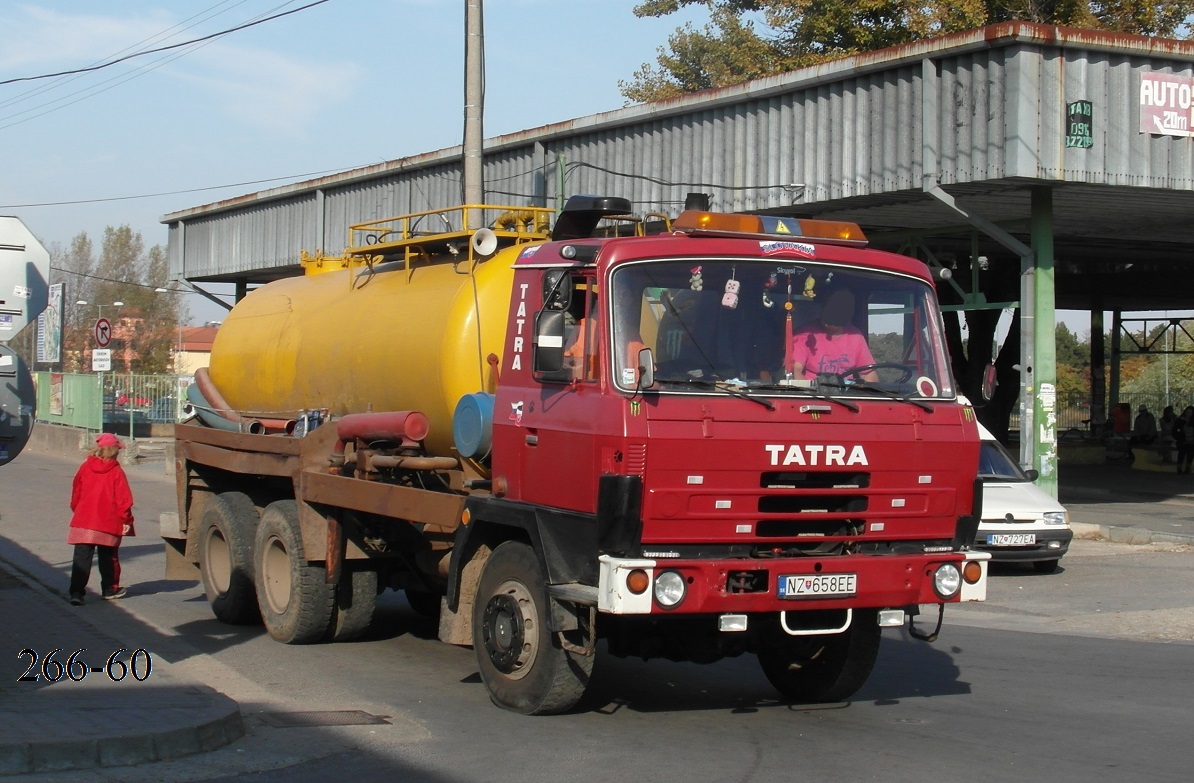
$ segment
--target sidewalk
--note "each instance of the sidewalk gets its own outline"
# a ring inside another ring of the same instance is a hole
[[[1194,503],[1194,474],[1177,474],[1175,466],[1163,471],[1151,466],[1136,467],[1121,463],[1069,464],[1061,463],[1058,475],[1059,499],[1063,505],[1082,503]],[[1175,530],[1175,516],[1167,513],[1165,520],[1137,517],[1124,526],[1071,523],[1076,536],[1105,538],[1118,543],[1140,544],[1159,543],[1194,544],[1194,508]]]
[[[100,631],[92,621],[102,622],[107,613],[121,611],[91,592],[85,612],[63,600],[8,562],[0,558],[0,615],[9,644],[0,688],[0,775],[130,765],[179,757],[220,747],[242,737],[244,730],[238,705],[222,694],[190,678],[179,676],[165,660],[139,654],[135,671],[125,669],[134,650],[127,650],[108,668],[109,657],[126,645]],[[75,666],[67,669],[71,654],[80,649]],[[50,658],[53,649],[62,649]]]

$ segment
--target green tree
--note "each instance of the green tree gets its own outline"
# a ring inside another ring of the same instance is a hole
[[[1088,342],[1081,342],[1075,334],[1069,330],[1068,326],[1063,322],[1059,322],[1055,328],[1056,362],[1058,366],[1065,365],[1080,370],[1090,366],[1090,346]]]
[[[1079,402],[1083,405],[1090,400],[1090,343],[1080,341],[1064,322],[1059,322],[1055,328],[1056,372],[1056,383],[1058,399],[1067,402]]]
[[[646,0],[633,9],[637,17],[665,17],[695,3],[708,6],[711,22],[698,31],[690,25],[679,28],[657,52],[656,65],[644,64],[629,82],[619,82],[620,91],[629,102],[655,101],[714,87],[726,86],[843,56],[883,48],[933,36],[971,29],[993,22],[1017,20],[1156,36],[1187,37],[1187,22],[1194,13],[1194,0],[953,0],[924,3],[897,0]],[[764,30],[756,29],[756,19]]]

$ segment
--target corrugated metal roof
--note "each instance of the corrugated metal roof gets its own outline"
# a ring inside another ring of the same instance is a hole
[[[1139,86],[1142,73],[1194,74],[1194,43],[1016,22],[872,52],[738,85],[598,114],[489,139],[485,145],[486,201],[553,206],[559,179],[565,194],[599,193],[629,197],[641,211],[677,212],[688,191],[711,192],[715,208],[829,215],[858,221],[882,242],[899,242],[910,230],[941,251],[968,252],[975,246],[994,257],[1007,252],[984,238],[958,232],[961,219],[923,191],[937,183],[970,209],[1021,237],[1026,236],[1033,186],[1051,187],[1060,306],[1086,306],[1065,299],[1087,296],[1071,267],[1113,263],[1127,252],[1139,263],[1183,263],[1182,249],[1194,241],[1188,218],[1194,192],[1194,140],[1139,132]],[[300,250],[341,250],[348,224],[459,203],[461,147],[453,147],[171,213],[162,219],[170,225],[171,268],[184,279],[262,281],[294,272]],[[1066,147],[1066,105],[1078,101],[1092,104],[1094,134],[1090,148]]]

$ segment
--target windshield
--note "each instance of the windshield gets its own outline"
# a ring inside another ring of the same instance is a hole
[[[927,283],[913,278],[823,263],[777,264],[774,260],[694,259],[680,261],[631,263],[616,269],[611,278],[615,355],[615,384],[632,391],[635,385],[638,347],[654,349],[656,388],[665,392],[722,383],[778,392],[812,390],[821,395],[867,397],[895,395],[916,398],[952,398],[954,394],[934,293]]]
[[[981,444],[979,473],[981,478],[988,481],[1025,482],[1030,481],[1018,465],[1001,445],[997,442],[984,440]]]

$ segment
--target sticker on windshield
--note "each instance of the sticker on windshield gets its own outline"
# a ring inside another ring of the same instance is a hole
[[[760,241],[759,245],[763,254],[768,255],[793,255],[806,258],[815,258],[815,246],[809,243],[784,241]]]

